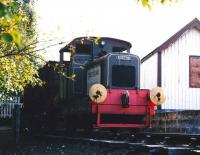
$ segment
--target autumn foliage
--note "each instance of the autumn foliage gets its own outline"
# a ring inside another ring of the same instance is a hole
[[[37,84],[41,85],[42,81],[39,79],[38,70],[43,64],[41,60],[41,55],[34,51],[34,48],[37,41],[36,39],[35,26],[35,22],[34,13],[32,8],[30,2],[26,1],[8,0],[0,0],[0,94],[16,94],[23,93],[24,89],[28,84],[33,86]]]

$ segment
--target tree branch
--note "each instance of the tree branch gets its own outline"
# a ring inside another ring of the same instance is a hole
[[[26,53],[24,52],[33,48],[34,48],[36,47],[31,47],[29,46],[35,45],[41,42],[35,41],[37,42],[35,42],[34,42],[28,45],[22,49],[17,50],[13,50],[8,53],[5,54],[0,56],[0,58],[1,58],[17,55],[26,55],[27,54],[36,52],[45,50],[45,49],[58,45],[65,43],[66,42],[60,42],[50,45],[47,46],[39,49],[37,49]],[[46,42],[45,40],[44,42]],[[3,51],[2,53],[4,53]]]

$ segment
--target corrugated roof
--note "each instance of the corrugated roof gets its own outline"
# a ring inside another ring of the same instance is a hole
[[[195,18],[176,33],[166,41],[158,47],[148,54],[141,59],[141,63],[142,63],[148,59],[159,51],[161,51],[167,48],[173,43],[179,39],[180,36],[181,38],[181,35],[187,31],[187,30],[195,28],[199,30],[200,32],[200,21],[196,18]]]

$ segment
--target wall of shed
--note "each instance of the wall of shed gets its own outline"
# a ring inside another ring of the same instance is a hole
[[[200,56],[200,31],[199,31],[195,29],[191,29],[191,30],[186,31],[178,40],[163,51],[162,52],[162,86],[164,89],[166,93],[166,100],[165,104],[162,105],[162,109],[179,109],[196,110],[200,110],[200,88],[189,88],[189,56],[192,55]]]
[[[156,54],[154,55],[148,59],[143,63],[141,65],[141,74],[140,87],[143,89],[151,89],[157,86],[157,59],[158,55]]]

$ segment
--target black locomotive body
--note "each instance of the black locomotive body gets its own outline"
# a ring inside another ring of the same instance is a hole
[[[52,96],[47,98],[48,102],[45,107],[50,110],[44,110],[43,113],[47,111],[50,117],[47,117],[47,122],[56,122],[54,123],[46,123],[49,124],[46,128],[59,128],[58,121],[60,119],[64,120],[63,122],[65,129],[94,127],[103,128],[145,128],[151,126],[150,119],[155,112],[155,104],[150,99],[150,89],[140,89],[140,60],[138,56],[130,53],[131,44],[129,42],[117,39],[104,37],[103,38],[91,37],[82,37],[75,39],[60,50],[60,56],[58,76],[57,72],[52,76],[48,76],[46,86],[47,89],[43,89],[43,95],[49,95],[48,93],[49,89],[55,89],[53,88],[47,87],[53,83],[56,87]],[[29,107],[30,95],[29,96],[29,100],[26,101],[25,106]],[[25,101],[27,98],[27,93],[25,93]],[[34,95],[38,93],[38,91],[34,91]],[[46,67],[47,74],[49,72]],[[41,105],[45,103],[40,102]],[[41,96],[41,92],[38,96]],[[55,107],[57,110],[53,110]],[[71,55],[70,57],[65,57]],[[159,102],[161,101],[159,97]]]

